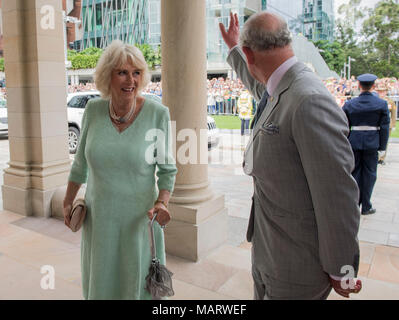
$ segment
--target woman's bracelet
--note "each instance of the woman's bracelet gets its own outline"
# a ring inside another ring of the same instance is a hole
[[[166,201],[157,199],[154,204],[155,205],[157,203],[162,203],[167,209],[168,207],[168,205]]]

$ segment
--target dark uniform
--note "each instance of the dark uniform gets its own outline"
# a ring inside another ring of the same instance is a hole
[[[370,200],[374,185],[376,181],[376,175],[378,159],[378,151],[382,151],[386,150],[389,134],[390,117],[387,102],[377,97],[368,91],[363,91],[358,97],[346,102],[343,109],[347,116],[350,128],[349,140],[353,149],[355,160],[355,168],[352,174],[357,182],[360,192],[359,203],[362,207],[362,214],[370,214],[376,212],[372,206]],[[374,75],[366,74],[358,77],[360,84],[371,85],[378,78]]]

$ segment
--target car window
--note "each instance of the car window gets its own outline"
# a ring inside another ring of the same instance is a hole
[[[89,100],[93,99],[98,98],[101,96],[99,95],[91,95],[89,96],[88,97],[88,98],[84,107],[84,109]]]
[[[68,106],[68,107],[75,108],[85,108],[86,104],[88,100],[88,96],[84,96],[82,95],[80,96],[75,96],[69,101]]]

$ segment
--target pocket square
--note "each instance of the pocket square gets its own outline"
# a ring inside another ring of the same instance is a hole
[[[279,132],[279,126],[275,124],[271,123],[264,123],[261,128],[264,131],[268,134],[272,135],[280,133]]]

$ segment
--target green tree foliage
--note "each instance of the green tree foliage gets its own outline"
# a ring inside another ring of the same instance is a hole
[[[356,36],[356,28],[360,20],[365,17],[366,8],[360,7],[361,3],[361,0],[349,0],[349,2],[341,5],[338,9],[338,13],[344,17],[336,19],[336,40],[343,45],[348,49],[352,49],[357,46],[358,42],[358,38]]]
[[[339,74],[343,68],[346,58],[344,50],[339,42],[335,41],[331,43],[326,40],[321,40],[314,42],[315,46],[320,49],[320,53],[323,58],[331,70],[333,70]]]
[[[67,58],[70,62],[71,60],[74,56],[78,54],[79,53],[75,50],[67,50]]]
[[[370,10],[368,19],[365,20],[363,24],[363,33],[366,39],[365,40],[368,44],[367,49],[367,53],[371,55],[375,55],[377,59],[370,61],[370,68],[373,69],[377,76],[384,77],[399,77],[399,71],[398,69],[399,65],[399,5],[397,1],[389,0],[383,0],[377,4],[374,10]]]
[[[366,58],[364,54],[363,44],[361,42],[361,35],[359,35],[357,31],[360,27],[361,20],[365,18],[365,14],[367,11],[365,7],[361,7],[361,0],[351,0],[347,3],[341,5],[338,9],[338,13],[343,17],[336,20],[336,42],[340,45],[344,52],[345,57],[344,62],[347,62],[349,56],[357,61],[351,64],[351,74],[357,75],[368,72],[367,67]],[[343,62],[341,68],[339,71],[343,70],[344,64]]]
[[[101,55],[103,51],[104,50],[96,47],[90,47],[92,48],[88,48],[80,52],[83,54],[92,55]]]
[[[70,62],[71,60],[72,69],[82,69],[95,68],[103,50],[98,48],[92,47],[93,48],[88,48],[80,52],[73,50],[68,50],[68,54],[67,57]],[[141,44],[143,45],[136,44],[143,54],[146,61],[150,69],[153,69],[161,64],[161,57],[160,46],[155,51],[149,44]]]
[[[4,72],[4,58],[0,58],[0,71],[3,72]]]
[[[72,69],[88,69],[95,68],[103,50],[98,48],[87,48],[79,53],[74,50],[68,50],[68,60],[70,60],[72,65]]]
[[[343,50],[346,61],[349,56],[356,60],[351,66],[351,74],[356,76],[363,73],[373,73],[380,77],[399,77],[399,0],[382,0],[371,10],[361,6],[361,0],[349,0],[347,4],[340,5],[338,11],[343,17],[336,20],[336,40]]]
[[[143,54],[146,61],[150,69],[155,69],[155,67],[161,65],[161,51],[159,46],[155,51],[149,44],[136,44],[135,46],[139,48]]]

